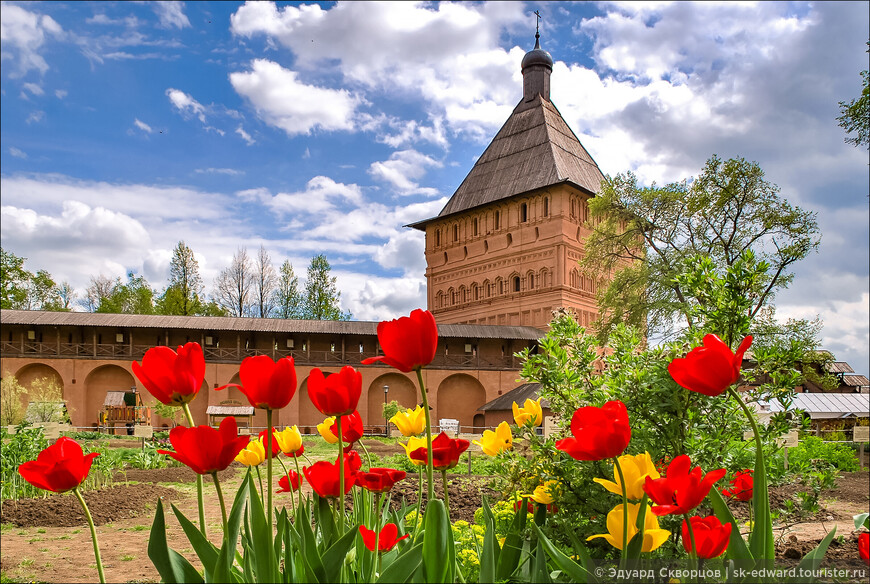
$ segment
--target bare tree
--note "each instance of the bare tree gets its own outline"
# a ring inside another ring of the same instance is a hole
[[[85,291],[85,297],[82,301],[82,305],[90,312],[96,312],[100,307],[112,294],[116,282],[103,275],[101,273],[98,277],[91,276],[90,282]]]
[[[254,294],[255,310],[260,318],[268,318],[272,316],[275,309],[274,296],[274,292],[277,288],[278,278],[270,257],[264,246],[261,245],[257,256],[254,261]]]
[[[218,305],[227,310],[230,316],[248,316],[252,313],[251,295],[254,282],[254,275],[249,257],[245,248],[239,248],[234,255],[230,266],[221,271],[215,282],[214,298]]]

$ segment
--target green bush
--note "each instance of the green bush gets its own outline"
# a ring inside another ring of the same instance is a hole
[[[801,439],[798,447],[789,449],[789,460],[790,470],[795,473],[801,473],[819,469],[815,468],[823,461],[839,471],[852,472],[859,470],[858,460],[855,455],[855,451],[849,443],[842,443],[826,442],[817,437],[807,435]],[[777,457],[777,462],[781,465],[782,459],[781,455]]]

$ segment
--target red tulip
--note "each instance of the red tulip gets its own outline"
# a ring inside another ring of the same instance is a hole
[[[86,479],[94,459],[99,453],[84,454],[80,445],[72,439],[67,437],[61,437],[52,445],[42,450],[35,461],[27,461],[19,466],[18,472],[26,481],[38,488],[55,492],[62,493],[76,488]]]
[[[319,461],[314,463],[311,467],[303,467],[303,471],[305,478],[315,492],[322,497],[339,497],[339,462],[332,463],[324,461]],[[345,474],[344,494],[349,493],[354,484],[355,471],[352,467],[347,455],[344,456]]]
[[[435,356],[438,338],[437,328],[434,317],[428,310],[414,309],[409,316],[393,320],[380,322],[377,328],[378,342],[385,355],[362,360],[362,364],[369,364],[380,361],[406,373],[423,367],[431,363]]]
[[[352,444],[361,438],[364,432],[363,422],[358,411],[356,409],[352,414],[341,416],[342,428],[342,442]],[[337,421],[329,428],[333,435],[337,435],[338,431],[337,426]]]
[[[143,357],[141,366],[136,360],[132,364],[132,371],[149,392],[161,402],[167,405],[179,406],[190,401],[195,397],[202,386],[205,372],[205,360],[201,346],[194,341],[178,347],[177,353],[168,347],[160,346],[149,349]]]
[[[286,475],[282,476],[279,480],[279,487],[282,487],[275,493],[293,492],[299,489],[303,481],[303,476],[292,470],[289,470]]]
[[[400,541],[409,537],[409,533],[397,539],[398,529],[396,523],[387,523],[378,534],[362,525],[359,528],[364,544],[369,550],[374,552],[376,545],[379,552],[385,552],[390,550]]]
[[[308,393],[312,402],[319,411],[327,416],[349,415],[356,410],[362,389],[362,375],[352,367],[346,365],[337,373],[332,373],[327,378],[319,368],[313,369],[308,379]]]
[[[593,461],[616,457],[623,453],[631,438],[631,430],[627,410],[623,402],[615,400],[606,402],[601,408],[590,406],[578,408],[573,415],[571,425],[572,436],[556,442],[556,447],[578,460]]]
[[[668,370],[674,380],[682,387],[709,396],[718,396],[739,379],[744,352],[752,345],[753,336],[746,336],[739,345],[736,355],[717,335],[709,334],[703,338],[703,347],[697,347],[693,349],[683,358],[676,358],[668,365]]]
[[[171,430],[169,436],[170,442],[176,451],[157,450],[162,454],[166,454],[189,467],[198,474],[208,474],[226,469],[234,460],[237,455],[247,446],[249,439],[245,436],[238,436],[235,417],[226,417],[221,423],[218,430],[207,426],[197,426],[193,428],[178,426]]]
[[[272,444],[272,450],[270,458],[274,458],[280,454],[281,452],[280,446],[276,437],[276,434],[279,432],[273,427]],[[262,430],[258,436],[263,446],[264,452],[266,452],[267,448],[267,441],[266,430]]]
[[[870,567],[870,533],[866,532],[859,533],[858,542],[858,548],[859,556],[864,562],[866,564]]]
[[[469,447],[470,443],[468,440],[460,439],[450,439],[445,432],[441,432],[432,442],[433,460],[433,468],[436,470],[446,470],[454,467],[458,464],[460,455]],[[428,456],[427,447],[424,446],[417,449],[408,454],[409,458],[420,462],[426,465]]]
[[[396,482],[403,480],[406,476],[406,471],[386,468],[370,468],[368,472],[356,474],[356,484],[372,492],[381,493],[390,491]]]
[[[732,527],[731,522],[723,524],[714,515],[703,518],[694,516],[690,518],[695,547],[695,553],[698,558],[707,559],[718,557],[724,553],[729,544]],[[689,534],[687,522],[683,520],[682,525],[682,542],[687,553],[692,553],[691,538]]]
[[[747,501],[752,499],[754,482],[751,469],[744,469],[746,470],[736,472],[734,476],[731,480],[733,487],[732,489],[723,489],[721,492],[729,497],[737,499],[741,501]]]
[[[653,479],[647,475],[643,489],[656,505],[652,507],[653,513],[658,516],[673,514],[686,514],[699,505],[705,499],[714,483],[723,477],[726,473],[726,469],[720,469],[708,472],[705,476],[700,467],[691,468],[691,461],[688,455],[680,455],[673,460],[667,468],[667,472],[665,478]]]
[[[266,409],[277,410],[287,406],[296,392],[297,380],[293,357],[284,357],[275,362],[267,354],[245,358],[241,364],[239,374],[242,385],[230,384],[236,386],[247,398],[252,406],[259,409]]]

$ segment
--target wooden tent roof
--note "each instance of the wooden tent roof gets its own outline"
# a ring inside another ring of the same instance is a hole
[[[526,399],[530,399],[534,400],[538,398],[538,394],[541,386],[539,383],[526,383],[502,395],[478,408],[478,411],[512,411],[512,405],[515,401],[520,406],[524,405]],[[547,400],[542,400],[541,404],[542,408],[548,408],[549,404]]]
[[[103,406],[119,407],[123,407],[126,405],[124,399],[125,391],[108,391],[105,398]]]
[[[569,183],[591,194],[598,192],[603,175],[597,165],[552,103],[539,95],[530,102],[520,102],[438,216],[440,218],[514,196],[561,183]],[[409,226],[423,230],[426,224],[437,218],[431,218]]]

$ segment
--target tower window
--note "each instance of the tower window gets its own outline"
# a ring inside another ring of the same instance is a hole
[[[500,211],[495,211],[494,218],[494,227],[496,230],[500,229]]]
[[[520,290],[520,277],[516,275],[513,279],[513,288],[514,292],[519,292]]]
[[[475,218],[472,221],[472,230],[473,236],[477,236],[478,234],[478,220],[479,219]]]
[[[458,224],[454,224],[453,227],[453,240],[454,242],[458,241],[459,236],[458,229]]]
[[[526,203],[522,203],[520,207],[520,222],[523,223],[527,221],[528,219],[528,212],[527,205]]]
[[[543,208],[543,214],[545,217],[549,216],[549,201],[548,197],[544,197]]]
[[[439,229],[435,231],[435,245],[440,247],[441,243],[441,238],[440,229]]]

